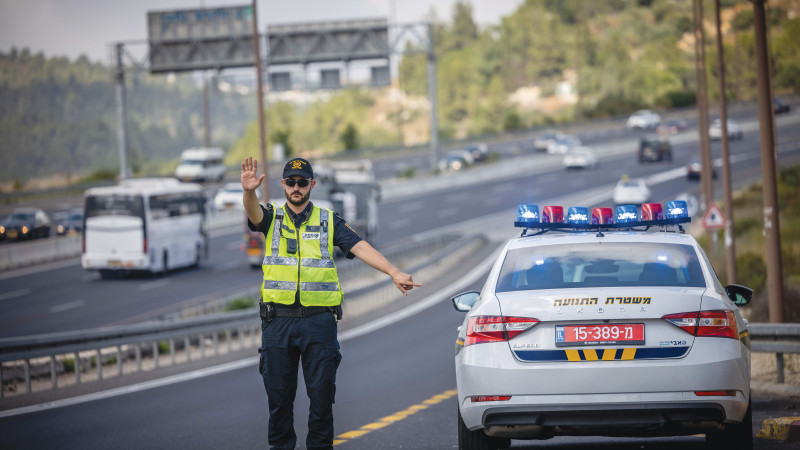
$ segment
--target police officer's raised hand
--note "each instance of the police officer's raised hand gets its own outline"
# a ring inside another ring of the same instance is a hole
[[[241,183],[245,191],[253,191],[260,186],[266,175],[264,174],[258,175],[257,170],[257,160],[255,160],[251,157],[246,157],[241,166]]]
[[[394,274],[393,273],[392,277],[395,284],[401,292],[405,295],[407,295],[407,291],[409,291],[415,287],[419,287],[423,284],[415,283],[410,275],[402,272],[398,272]]]

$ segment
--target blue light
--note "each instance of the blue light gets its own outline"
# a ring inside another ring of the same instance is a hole
[[[587,207],[569,207],[567,212],[566,223],[571,224],[589,224],[589,212]]]
[[[666,202],[666,208],[665,215],[667,219],[678,218],[687,218],[689,217],[687,205],[686,201],[678,200]]]
[[[616,209],[616,223],[634,223],[638,222],[638,213],[636,205],[619,205]]]
[[[534,223],[538,223],[540,219],[538,205],[532,204],[519,204],[518,208],[518,212],[517,221],[520,222]]]

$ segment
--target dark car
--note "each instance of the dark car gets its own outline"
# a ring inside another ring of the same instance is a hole
[[[13,211],[12,214],[5,219],[0,226],[0,239],[17,240],[26,240],[49,236],[51,232],[51,223],[46,213],[40,209],[36,208],[18,208]]]
[[[699,160],[693,159],[687,166],[687,179],[692,180],[700,180],[702,172],[702,166]],[[716,165],[712,165],[712,179],[717,179],[717,172]]]
[[[59,223],[56,229],[58,235],[76,235],[81,233],[83,226],[83,209],[76,209],[70,211],[67,217]]]
[[[468,151],[472,155],[474,162],[478,162],[485,161],[488,157],[489,152],[488,147],[485,143],[476,143],[474,144],[470,144],[464,147],[464,150]]]
[[[777,114],[787,113],[791,111],[790,105],[780,98],[776,97],[773,100],[774,113]]]
[[[655,161],[672,160],[672,149],[671,142],[666,138],[654,135],[641,137],[638,152],[639,163]]]

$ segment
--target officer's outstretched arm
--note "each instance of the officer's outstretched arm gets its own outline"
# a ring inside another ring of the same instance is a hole
[[[400,271],[387,260],[386,258],[367,242],[362,240],[355,245],[350,251],[360,259],[372,267],[385,273],[390,276],[397,287],[404,295],[414,287],[419,287],[423,284],[415,283],[410,275]]]
[[[241,181],[244,192],[243,195],[243,204],[247,215],[251,223],[258,225],[263,218],[263,212],[260,207],[258,199],[254,191],[260,186],[266,175],[265,174],[257,175],[257,161],[250,157],[246,157],[242,164]]]

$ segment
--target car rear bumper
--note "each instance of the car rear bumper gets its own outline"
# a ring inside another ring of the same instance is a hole
[[[149,258],[145,255],[133,257],[128,257],[116,255],[108,255],[90,254],[88,253],[81,256],[82,267],[87,270],[112,270],[127,271],[150,270]]]

